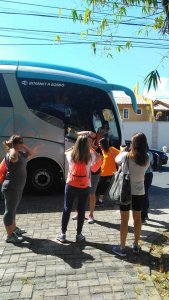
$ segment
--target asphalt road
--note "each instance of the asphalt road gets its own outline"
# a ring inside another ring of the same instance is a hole
[[[169,161],[168,164],[162,167],[161,171],[159,172],[154,172],[153,177],[153,181],[152,185],[150,189],[150,207],[152,207],[152,209],[160,210],[161,209],[169,209]]]

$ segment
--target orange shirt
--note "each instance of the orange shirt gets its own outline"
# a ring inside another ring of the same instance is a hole
[[[117,171],[115,160],[115,158],[119,153],[120,151],[114,147],[110,147],[108,152],[106,152],[103,150],[102,149],[103,161],[101,168],[101,176],[110,176],[115,172]]]

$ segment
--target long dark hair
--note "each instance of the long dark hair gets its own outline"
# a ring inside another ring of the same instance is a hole
[[[102,149],[106,152],[110,151],[109,150],[109,143],[107,139],[105,138],[101,138],[103,139],[100,139],[99,143]]]
[[[147,150],[147,139],[144,133],[140,132],[133,134],[131,141],[131,149],[129,153],[129,155],[135,162],[137,164],[141,166],[147,165],[146,164],[148,159]]]
[[[91,158],[90,149],[89,145],[88,136],[86,135],[84,136],[82,135],[78,137],[72,151],[71,156],[72,160],[76,162],[84,162],[85,164],[89,164],[88,163]]]

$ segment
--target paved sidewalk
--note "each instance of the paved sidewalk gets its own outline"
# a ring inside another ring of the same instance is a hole
[[[142,235],[142,251],[141,255],[133,255],[132,251],[130,247],[133,240],[133,228],[132,219],[130,220],[129,233],[127,241],[127,259],[121,259],[112,254],[112,244],[118,244],[119,240],[119,212],[109,203],[103,208],[97,208],[95,215],[97,222],[93,225],[89,225],[86,220],[83,233],[86,235],[87,241],[81,244],[75,244],[75,237],[76,221],[70,220],[67,235],[68,242],[64,245],[56,242],[55,237],[60,228],[60,224],[63,204],[63,196],[24,198],[19,208],[19,212],[17,216],[18,225],[27,229],[27,234],[25,234],[25,240],[22,244],[18,245],[9,244],[5,243],[5,232],[3,226],[3,201],[0,202],[0,224],[1,228],[0,237],[0,299],[26,299],[41,300],[66,299],[70,300],[89,299],[95,300],[122,299],[130,299],[159,300],[161,299],[149,275],[155,269],[150,251],[150,246],[167,227],[169,222],[169,203],[166,207],[167,199],[166,193],[162,205],[158,208],[157,200],[153,194],[152,201],[155,208],[150,211],[150,219],[147,225],[143,226]],[[159,194],[156,189],[154,194]]]

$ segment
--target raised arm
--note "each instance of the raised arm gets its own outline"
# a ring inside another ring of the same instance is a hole
[[[33,155],[33,151],[27,146],[24,144],[22,144],[22,148],[24,151],[25,152],[29,155],[27,156],[29,156]]]

